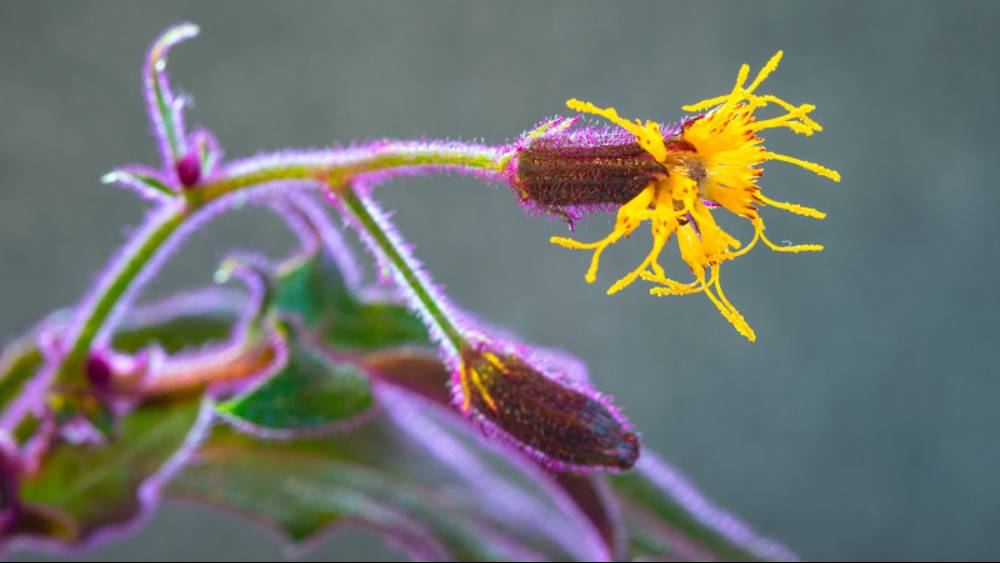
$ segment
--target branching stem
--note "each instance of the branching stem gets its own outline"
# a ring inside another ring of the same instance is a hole
[[[450,143],[408,142],[383,142],[373,146],[293,155],[264,156],[229,166],[219,175],[163,205],[170,206],[130,240],[108,269],[109,274],[103,277],[88,299],[84,300],[77,312],[77,320],[67,333],[64,341],[68,351],[57,371],[56,384],[79,385],[83,383],[82,367],[96,338],[111,327],[106,326],[114,310],[125,305],[122,297],[135,293],[137,280],[144,280],[143,274],[155,260],[156,256],[185,232],[184,226],[208,206],[257,188],[290,182],[307,187],[325,186],[368,175],[378,174],[386,176],[454,171],[487,176],[497,173],[500,166],[500,150],[491,147]],[[411,288],[416,295],[425,299],[428,309],[448,339],[454,343],[459,335],[442,311],[438,308],[398,254],[391,254],[391,246],[386,248],[386,254],[395,267],[399,268],[404,280],[416,284]],[[351,193],[346,202],[366,228],[372,228],[371,237],[380,244],[388,240],[376,224],[364,220],[365,206]]]

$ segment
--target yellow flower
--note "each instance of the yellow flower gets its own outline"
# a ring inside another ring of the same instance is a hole
[[[756,339],[755,333],[722,291],[718,267],[724,262],[743,255],[761,241],[773,250],[781,252],[820,251],[822,245],[777,246],[764,233],[765,227],[758,208],[769,206],[817,219],[825,218],[825,213],[792,203],[775,201],[763,195],[758,184],[764,162],[774,160],[791,163],[839,183],[840,173],[817,164],[766,150],[759,135],[762,130],[784,127],[808,137],[823,128],[808,116],[815,106],[807,104],[795,106],[773,95],[756,93],[761,84],[777,66],[783,54],[779,50],[748,85],[749,66],[742,65],[733,89],[727,94],[682,107],[685,111],[704,114],[685,121],[678,131],[665,137],[656,122],[623,119],[613,108],[600,108],[590,103],[572,99],[566,104],[571,109],[604,117],[632,134],[640,146],[663,167],[663,175],[653,180],[637,195],[619,208],[614,228],[608,236],[598,242],[582,243],[566,237],[553,237],[550,242],[567,248],[593,251],[591,263],[585,278],[589,284],[595,281],[601,255],[607,247],[631,235],[644,221],[649,221],[653,237],[653,248],[638,267],[608,288],[608,295],[618,292],[640,278],[656,284],[649,292],[656,296],[704,293],[735,328],[752,342]],[[692,273],[694,279],[685,283],[670,278],[658,261],[666,243],[675,233],[681,257]],[[724,209],[748,220],[754,227],[753,238],[746,246],[724,231],[712,217],[715,209]],[[785,112],[775,117],[759,119],[756,113],[770,105]]]

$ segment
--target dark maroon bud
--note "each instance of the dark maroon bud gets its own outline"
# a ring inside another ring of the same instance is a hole
[[[626,469],[633,466],[639,455],[638,439],[618,412],[595,392],[562,383],[542,373],[518,355],[479,350],[463,350],[461,378],[468,408],[476,412],[488,429],[496,429],[542,462],[557,470]]]
[[[175,167],[178,179],[184,188],[189,188],[197,184],[200,179],[201,171],[201,165],[200,156],[197,151],[191,151],[176,161]]]
[[[99,391],[107,390],[111,384],[113,376],[113,368],[106,358],[97,354],[92,354],[87,360],[85,368],[88,380],[93,388]]]

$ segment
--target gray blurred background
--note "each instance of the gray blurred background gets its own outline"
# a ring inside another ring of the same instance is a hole
[[[821,223],[770,210],[766,215],[773,239],[827,244],[822,255],[773,255],[762,248],[725,268],[726,292],[758,331],[759,343],[749,345],[700,297],[653,300],[639,285],[610,299],[602,290],[646,254],[643,236],[608,253],[597,287],[582,283],[588,257],[546,243],[565,226],[524,216],[507,190],[460,178],[411,179],[381,187],[380,197],[397,215],[399,226],[456,301],[540,344],[564,348],[585,358],[599,387],[613,394],[642,431],[646,443],[684,470],[712,497],[763,532],[782,539],[805,558],[983,559],[1000,557],[1000,381],[995,358],[998,349],[1000,190],[996,184],[1000,3],[873,3],[458,3],[69,3],[0,3],[0,338],[13,338],[52,308],[75,302],[145,209],[136,197],[98,183],[101,174],[122,162],[155,162],[138,87],[141,57],[149,41],[166,25],[188,19],[202,25],[203,37],[178,49],[170,61],[176,86],[196,96],[192,121],[213,127],[231,157],[284,147],[320,146],[378,137],[480,138],[497,143],[560,111],[569,96],[614,105],[629,116],[675,120],[680,105],[728,90],[742,61],[758,68],[778,48],[787,54],[769,89],[793,101],[815,103],[825,132],[809,140],[779,133],[769,138],[775,149],[829,165],[844,174],[839,186],[778,162],[768,168],[765,186],[771,195],[829,211]],[[267,559],[285,556],[277,539],[231,516],[184,505],[166,505],[141,533],[87,554],[96,559]],[[282,225],[265,211],[249,210],[222,218],[201,233],[168,265],[147,296],[206,283],[227,248],[252,244],[278,256],[293,242]],[[334,534],[310,557],[339,559],[401,557],[371,533],[349,527]],[[584,240],[604,236],[612,217],[597,215],[579,229]]]

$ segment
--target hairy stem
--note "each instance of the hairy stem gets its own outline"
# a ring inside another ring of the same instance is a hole
[[[500,150],[491,147],[450,143],[408,142],[381,142],[370,146],[310,153],[264,156],[231,164],[220,174],[178,198],[171,211],[161,214],[130,241],[108,269],[109,274],[103,277],[89,298],[84,300],[77,312],[77,321],[66,334],[65,344],[68,351],[57,371],[56,383],[81,385],[83,381],[82,366],[96,337],[108,329],[107,325],[113,311],[125,305],[122,298],[135,292],[137,284],[161,250],[173,243],[187,230],[182,228],[208,206],[255,188],[298,181],[297,185],[308,186],[342,184],[353,178],[379,174],[383,178],[399,175],[456,171],[494,178],[500,166]]]
[[[65,377],[65,373],[82,365],[92,343],[104,325],[105,321],[118,304],[120,299],[154,256],[176,232],[190,214],[189,209],[185,206],[176,206],[172,211],[158,217],[137,235],[122,254],[108,275],[98,282],[100,284],[90,301],[86,303],[86,313],[78,315],[78,328],[62,364],[57,380]]]
[[[437,296],[431,283],[410,257],[401,240],[389,229],[379,208],[368,198],[359,194],[355,188],[346,186],[336,192],[342,204],[355,220],[355,224],[362,234],[380,255],[384,257],[395,271],[400,285],[408,291],[417,303],[425,318],[445,342],[458,352],[464,347],[466,341],[458,327],[456,322],[449,313],[443,299]]]

